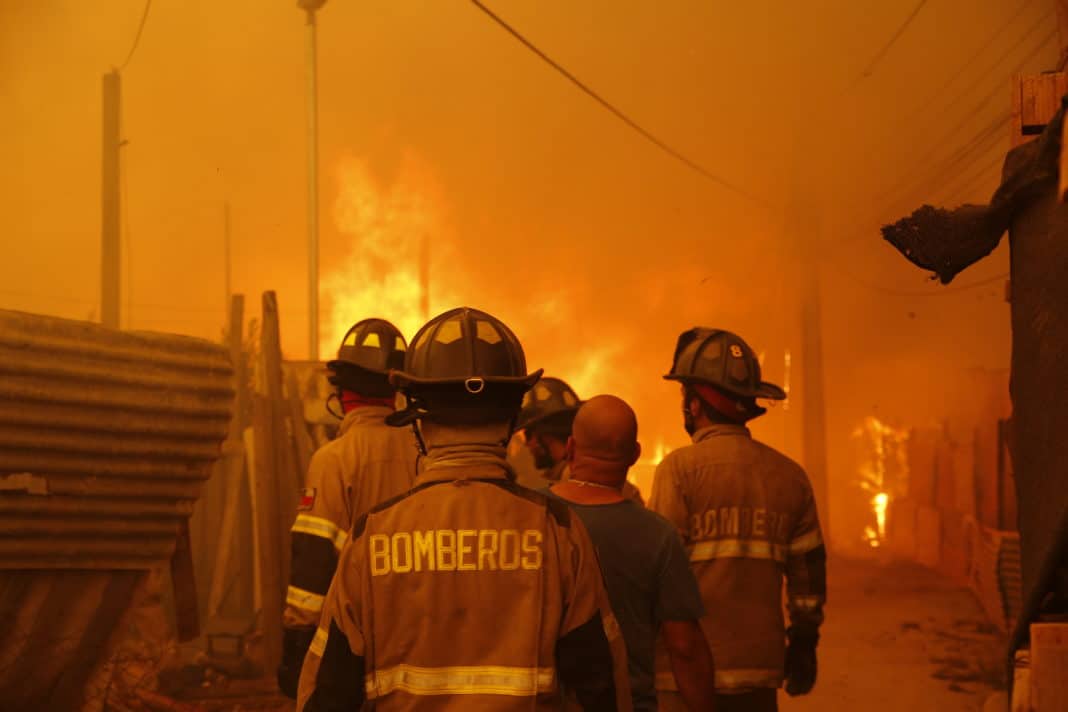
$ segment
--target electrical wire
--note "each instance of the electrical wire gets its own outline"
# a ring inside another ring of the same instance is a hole
[[[914,298],[937,298],[951,296],[978,288],[984,287],[1009,278],[1010,273],[1004,273],[970,283],[941,289],[933,292],[902,290],[864,281],[860,279],[847,269],[836,273],[845,276],[854,283],[865,288],[892,296]]]
[[[1035,0],[1022,0],[1009,18],[997,25],[995,29],[955,72],[947,78],[939,88],[925,101],[908,114],[903,123],[910,124],[921,114],[946,96],[945,91],[982,57],[986,56],[987,50],[1000,38],[1005,36],[1006,29],[1015,22]],[[984,72],[981,76],[985,76]]]
[[[930,144],[928,151],[948,144],[951,139],[955,136],[996,97],[1004,91],[1004,87],[999,82],[955,125]],[[1026,56],[1016,64],[1012,73],[1018,72],[1040,52],[1058,34],[1055,28],[1044,36],[1041,42],[1032,47]],[[883,197],[889,197],[916,185],[915,176],[923,170],[924,163],[917,163],[917,169],[911,172],[891,189],[883,193]],[[1039,24],[1031,28],[1014,46],[1003,55],[997,64],[1000,64],[1019,48],[1022,43]],[[964,97],[961,95],[951,103],[955,104]]]
[[[125,60],[120,67],[120,71],[125,70],[133,57],[135,52],[138,47],[149,13],[152,2],[152,0],[146,0],[145,6],[138,29],[134,38],[133,43]]]
[[[667,154],[706,179],[736,194],[764,207],[773,207],[767,200],[716,174],[671,146],[651,132],[603,97],[560,64],[554,60],[479,0],[469,0],[476,7],[528,49],[602,107],[644,138]]]
[[[924,178],[909,185],[895,198],[887,202],[884,214],[915,200],[918,194],[934,191],[945,185],[945,181],[953,181],[953,171],[960,172],[987,156],[992,147],[997,147],[999,141],[1004,139],[1004,131],[1012,117],[1006,113],[997,117],[985,128],[976,134],[952,154],[946,157]]]
[[[979,171],[974,173],[954,191],[946,196],[945,202],[950,203],[961,199],[968,195],[969,191],[977,187],[980,182],[990,177],[990,172],[994,169],[1004,164],[1005,157],[1003,151],[998,151],[993,154],[992,159],[981,166]]]
[[[179,313],[198,314],[203,313],[218,314],[225,313],[224,309],[216,307],[143,303],[136,303],[129,306],[143,310],[165,311]],[[91,306],[98,306],[98,300],[92,300],[39,293],[0,289],[0,295],[5,296],[26,298]]]
[[[926,5],[928,0],[920,0],[912,11],[890,38],[869,62],[866,67],[854,81],[850,88],[854,88],[866,79],[872,75],[876,67],[885,57],[897,42],[901,38],[917,16]]]

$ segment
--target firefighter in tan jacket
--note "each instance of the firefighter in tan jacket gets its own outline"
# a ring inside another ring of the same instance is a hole
[[[687,547],[707,612],[702,624],[711,646],[716,670],[717,711],[763,712],[777,709],[776,689],[784,683],[789,695],[809,693],[816,680],[816,647],[826,594],[825,553],[811,485],[803,469],[784,455],[752,439],[744,423],[765,412],[754,399],[784,399],[786,394],[778,387],[761,381],[758,359],[744,340],[727,331],[697,328],[680,335],[669,379],[682,383],[684,424],[694,443],[669,454],[657,468],[649,507],[676,524]],[[657,673],[662,710],[680,709],[671,673],[666,667]],[[785,576],[790,628],[785,628],[782,595]]]
[[[558,502],[515,484],[503,455],[522,396],[541,373],[527,374],[522,348],[508,327],[488,314],[463,307],[438,316],[419,331],[406,358],[405,371],[393,374],[409,405],[389,422],[413,427],[426,454],[414,489],[374,508],[355,525],[327,597],[325,609],[301,675],[298,711],[356,710],[368,702],[377,710],[557,710],[561,684],[589,710],[631,709],[624,648],[605,592],[593,547],[580,521]]]
[[[386,425],[385,418],[394,412],[395,390],[388,380],[388,371],[403,364],[406,342],[396,326],[381,319],[366,319],[353,326],[342,341],[337,359],[329,362],[330,378],[343,412],[337,438],[319,449],[312,457],[291,533],[291,570],[283,621],[283,658],[278,673],[279,688],[295,699],[301,666],[321,616],[324,599],[338,562],[338,554],[347,540],[354,521],[377,504],[408,490],[415,479],[416,443],[411,434]]]

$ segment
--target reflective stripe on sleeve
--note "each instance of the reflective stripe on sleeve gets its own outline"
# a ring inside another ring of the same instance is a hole
[[[789,553],[792,555],[804,554],[817,548],[823,544],[823,542],[820,531],[818,529],[809,533],[796,538],[789,544]]]
[[[324,603],[324,596],[313,593],[291,585],[287,588],[286,603],[302,610],[317,613],[322,610]]]
[[[299,514],[290,531],[302,533],[323,538],[332,542],[336,550],[340,551],[348,539],[348,533],[342,530],[332,522],[326,519],[305,514]]]
[[[365,684],[368,699],[373,699],[399,690],[414,695],[451,695],[474,694],[517,696],[529,696],[553,692],[555,688],[555,672],[553,668],[536,668],[481,666],[420,667],[404,664],[376,671],[366,676]]]
[[[328,632],[318,627],[308,650],[321,658],[324,654],[328,638]]]
[[[765,541],[746,539],[721,539],[698,542],[691,547],[690,562],[708,561],[720,558],[747,558],[773,560],[781,563],[786,561],[786,547]]]
[[[789,601],[790,607],[796,610],[807,611],[814,611],[820,609],[824,603],[824,598],[821,596],[790,596]]]
[[[715,670],[715,686],[717,691],[728,692],[733,689],[768,688],[776,688],[781,685],[783,678],[782,672],[777,669],[741,669]],[[678,685],[672,672],[662,672],[655,675],[655,686],[657,690],[670,691],[678,691]]]

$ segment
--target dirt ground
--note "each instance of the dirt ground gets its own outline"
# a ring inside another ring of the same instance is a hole
[[[1003,653],[1006,644],[1004,636],[984,619],[980,607],[971,593],[934,572],[912,563],[833,558],[829,565],[829,600],[820,648],[820,677],[816,688],[810,696],[799,698],[780,697],[783,712],[978,712],[994,691],[1004,688]],[[290,703],[277,695],[270,680],[234,684],[229,691],[206,690],[184,697],[211,712],[265,710],[280,712],[293,709]]]
[[[829,564],[829,603],[819,651],[820,675],[814,693],[802,698],[782,698],[781,708],[786,712],[831,712],[861,710],[869,712],[960,712],[980,710],[994,691],[1005,687],[1003,663],[1006,638],[985,620],[978,603],[968,591],[929,570],[912,563],[833,559]]]

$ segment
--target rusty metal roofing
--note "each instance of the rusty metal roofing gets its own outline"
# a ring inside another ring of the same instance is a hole
[[[178,522],[189,515],[226,435],[233,395],[229,358],[224,348],[208,341],[176,335],[118,331],[85,322],[0,310],[0,569],[143,569],[166,560],[173,552]]]

